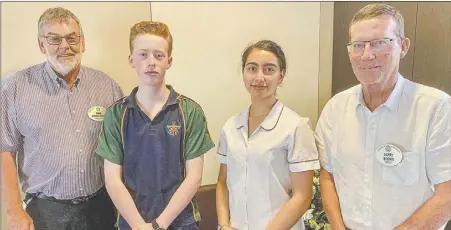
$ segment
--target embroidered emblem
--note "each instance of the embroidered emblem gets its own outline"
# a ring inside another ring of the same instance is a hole
[[[179,133],[180,128],[181,126],[176,124],[175,120],[174,122],[173,120],[172,125],[167,125],[167,131],[169,135],[174,136],[178,135]]]

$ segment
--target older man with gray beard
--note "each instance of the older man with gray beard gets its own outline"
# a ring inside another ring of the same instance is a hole
[[[81,65],[81,57],[86,48],[80,21],[72,12],[62,8],[50,8],[43,13],[38,22],[38,41],[40,50],[46,56],[47,61],[14,73],[4,79],[1,89],[1,119],[2,197],[7,216],[9,229],[18,229],[22,230],[43,229],[105,230],[114,229],[116,218],[114,207],[104,187],[102,159],[94,153],[102,121],[107,107],[124,95],[115,81],[101,71]],[[26,196],[22,202],[17,180]]]

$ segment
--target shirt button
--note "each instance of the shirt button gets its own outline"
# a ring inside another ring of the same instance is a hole
[[[78,189],[81,191],[83,191],[83,188]]]
[[[85,171],[82,169],[80,169],[80,172],[83,173]]]
[[[79,151],[81,154],[82,150],[82,149],[80,149]]]
[[[73,110],[72,113],[75,113],[75,110]]]
[[[80,132],[80,129],[77,129],[76,132]]]

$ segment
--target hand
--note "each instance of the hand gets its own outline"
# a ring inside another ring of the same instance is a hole
[[[34,226],[32,218],[31,218],[25,210],[21,207],[16,207],[9,210],[7,210],[7,221],[8,229],[13,230],[34,230]]]
[[[135,228],[132,229],[135,230],[154,230],[151,223],[148,223],[140,225]]]
[[[404,226],[406,225],[399,225],[401,226],[397,226],[394,230],[411,230],[415,228]]]

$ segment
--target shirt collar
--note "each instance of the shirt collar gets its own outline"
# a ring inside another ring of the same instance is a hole
[[[386,102],[382,105],[387,107],[392,110],[393,110],[397,109],[402,95],[405,79],[399,72],[397,76],[397,81],[394,88]],[[359,85],[357,92],[357,102],[356,107],[360,106],[358,105],[366,106],[363,96],[363,90],[361,85]]]
[[[49,62],[46,62],[45,65],[45,70],[52,81],[60,86],[65,85],[66,85],[66,82],[62,78],[57,75],[55,71],[51,67]],[[83,73],[82,69],[80,66],[80,70],[74,82],[74,86],[77,87],[78,87],[81,77],[82,79]]]
[[[277,101],[271,110],[269,114],[265,117],[264,121],[259,126],[268,131],[274,129],[277,124],[279,120],[284,107],[284,106],[280,100],[277,100]],[[236,128],[239,129],[242,127],[247,127],[248,123],[248,119],[250,108],[249,106],[249,109],[245,112],[240,113],[237,118],[236,121]]]
[[[177,104],[178,102],[178,100],[181,95],[175,91],[171,85],[166,85],[166,86],[170,91],[169,97],[168,98],[163,108],[170,105]],[[125,104],[126,107],[130,108],[134,108],[138,106],[136,99],[136,94],[138,90],[138,87],[135,87],[132,91],[130,95],[126,97]]]

